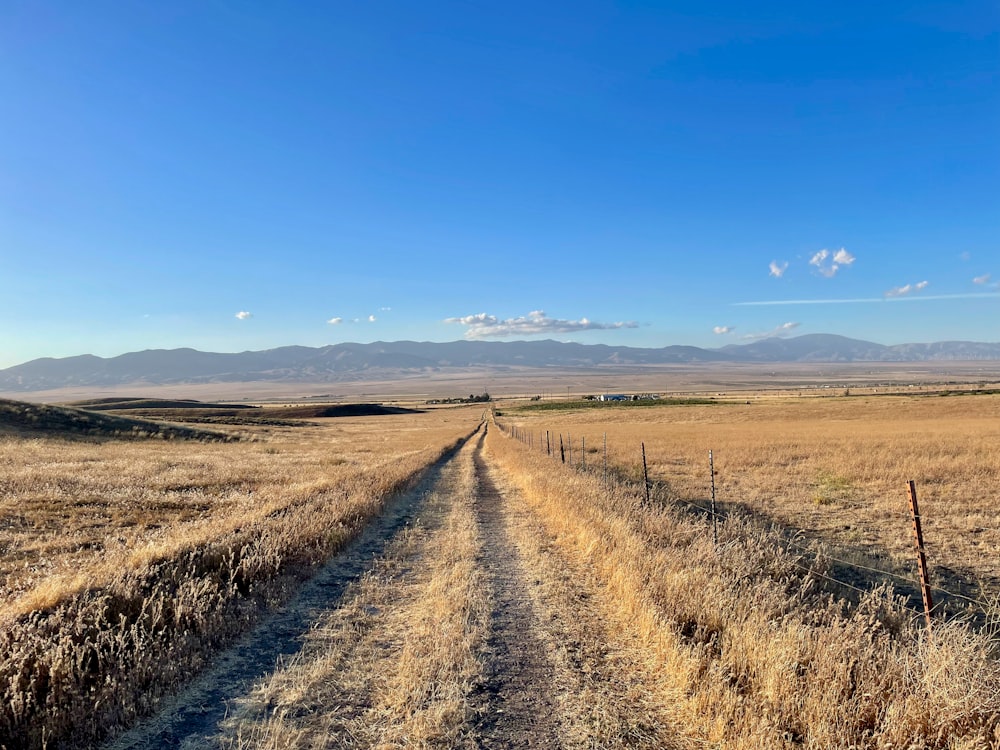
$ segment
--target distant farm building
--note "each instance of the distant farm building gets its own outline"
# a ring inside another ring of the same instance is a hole
[[[641,394],[603,394],[597,398],[600,401],[629,401],[652,400],[657,400],[660,398],[660,394],[647,393]]]

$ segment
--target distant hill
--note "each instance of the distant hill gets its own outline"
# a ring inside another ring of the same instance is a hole
[[[223,433],[159,423],[151,421],[90,412],[70,407],[28,403],[0,398],[0,435],[9,434],[61,437],[85,437],[90,438],[196,440],[212,442],[229,442],[239,438]]]
[[[268,381],[293,382],[339,382],[414,375],[451,369],[570,368],[725,362],[890,362],[1000,360],[1000,343],[944,342],[888,346],[829,334],[815,334],[789,338],[776,338],[713,349],[684,346],[644,348],[557,342],[552,340],[507,342],[458,341],[442,343],[405,341],[364,344],[346,343],[316,348],[297,346],[238,353],[207,353],[191,349],[149,350],[105,358],[88,355],[56,359],[44,358],[0,370],[0,391],[13,392],[84,386],[103,387],[140,383],[152,385]]]

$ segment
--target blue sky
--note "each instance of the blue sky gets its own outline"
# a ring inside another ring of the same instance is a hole
[[[771,334],[834,333],[888,343],[952,339],[1000,341],[1000,7],[996,3],[316,2],[7,2],[0,11],[0,368],[38,357],[182,347],[227,351],[356,341],[550,338],[640,346],[721,346]]]

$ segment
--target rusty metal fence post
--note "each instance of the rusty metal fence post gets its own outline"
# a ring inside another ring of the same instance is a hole
[[[932,627],[931,613],[933,608],[933,604],[921,525],[921,517],[919,513],[917,495],[913,480],[908,480],[909,503],[913,524],[913,530],[917,553],[920,584],[925,613],[925,617],[928,630]]]
[[[644,443],[641,442],[643,471],[645,491],[645,501],[647,505],[650,503],[650,488],[647,465]]]
[[[713,527],[713,540],[714,546],[718,546],[717,518],[716,507],[716,493],[715,476],[713,451],[709,450],[710,477],[711,497],[711,511]]]

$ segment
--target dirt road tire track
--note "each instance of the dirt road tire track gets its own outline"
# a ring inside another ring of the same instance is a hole
[[[346,551],[330,562],[283,611],[226,654],[156,718],[116,739],[105,750],[163,750],[179,748],[268,746],[268,716],[305,716],[307,742],[273,746],[346,747],[405,747],[411,721],[436,710],[429,704],[447,692],[455,701],[447,741],[428,739],[420,747],[527,748],[667,747],[658,711],[636,710],[644,689],[634,678],[642,669],[615,640],[613,629],[596,602],[601,593],[569,559],[560,559],[531,509],[501,465],[491,458],[484,431],[430,469],[416,489],[398,498]],[[440,521],[449,507],[468,519],[470,539],[465,557],[478,593],[463,593],[449,601],[478,601],[464,622],[470,658],[462,678],[455,669],[407,667],[418,678],[406,703],[384,703],[405,650],[423,656],[433,649],[418,644],[440,641],[440,631],[419,631],[424,586],[433,560],[427,551],[449,546],[448,526]],[[327,675],[312,679],[333,680],[333,688],[306,706],[292,696],[285,705],[270,702],[279,694],[265,684],[283,672],[274,663],[290,653],[289,667],[306,654],[302,637],[314,628],[340,655]],[[355,601],[361,580],[386,581],[379,607],[360,606]],[[411,533],[417,516],[423,519],[410,552],[384,561],[374,559]],[[243,720],[242,729],[260,740],[239,742],[233,733]],[[226,714],[252,707],[246,719],[226,721]]]
[[[538,635],[539,618],[532,603],[527,576],[518,549],[509,536],[502,495],[491,477],[482,454],[483,435],[474,458],[477,484],[475,503],[482,538],[481,565],[486,568],[493,601],[489,635],[485,644],[483,680],[473,699],[480,704],[480,717],[476,727],[480,748],[513,748],[522,747],[559,748],[558,706],[550,682],[553,666]]]

